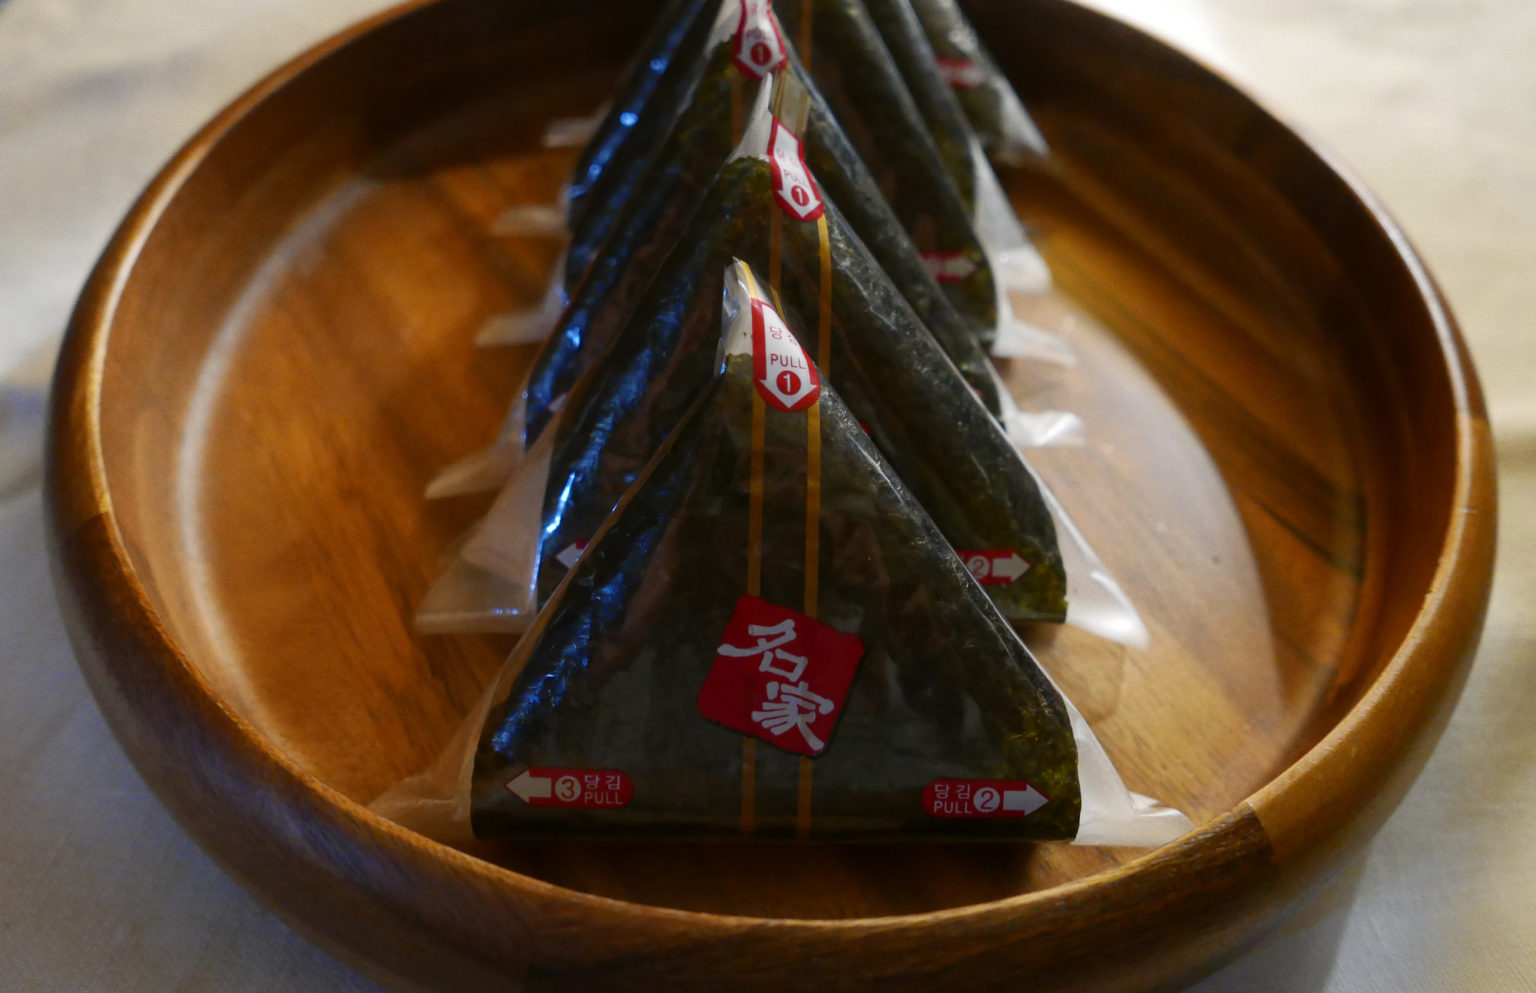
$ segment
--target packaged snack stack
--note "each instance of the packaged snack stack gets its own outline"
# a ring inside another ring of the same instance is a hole
[[[920,255],[955,308],[983,344],[1006,356],[1071,361],[1063,342],[1014,318],[1008,289],[1036,291],[1050,284],[1047,270],[1030,243],[995,184],[968,162],[970,133],[952,135],[942,155],[933,135],[942,133],[925,119],[868,12],[858,0],[800,4],[798,0],[769,0],[720,0],[701,9],[697,3],[673,4],[662,13],[666,26],[654,32],[648,56],[637,61],[571,181],[571,239],[564,267],[540,312],[529,319],[552,327],[555,316],[547,304],[573,293],[614,234],[627,202],[647,181],[645,172],[666,155],[666,138],[704,77],[719,79],[722,46],[742,76],[761,79],[801,60],[854,144]],[[507,341],[525,341],[528,321],[502,320],[494,326],[509,329]],[[921,81],[946,90],[931,60]]]
[[[420,620],[427,629],[522,628],[548,597],[710,377],[722,271],[731,258],[749,259],[789,311],[804,316],[815,345],[833,354],[832,383],[954,548],[964,553],[1006,618],[1072,623],[1135,642],[1146,633],[1133,609],[1021,456],[1004,427],[875,261],[811,171],[800,140],[812,102],[785,74],[764,86],[752,108],[743,140],[707,190],[697,211],[617,335],[575,384],[555,420],[423,605]]]
[[[429,489],[429,496],[445,496],[499,486],[542,432],[570,389],[625,322],[685,224],[698,208],[703,194],[741,136],[750,108],[765,98],[775,107],[793,107],[805,119],[803,147],[807,161],[835,202],[848,205],[847,220],[983,401],[1001,419],[1014,442],[1024,448],[1077,443],[1082,427],[1075,415],[1057,411],[1022,411],[1002,385],[998,374],[944,293],[821,96],[791,54],[760,82],[743,68],[730,38],[723,38],[682,106],[663,147],[628,200],[619,207],[612,229],[541,348],[493,446],[444,471]]]
[[[830,384],[826,364],[840,361],[824,334],[814,352],[807,348],[750,267],[734,261],[724,279],[724,321],[707,380],[566,576],[486,697],[479,743],[464,764],[475,833],[836,838],[1067,838],[1085,844],[1160,845],[1190,828],[1183,815],[1127,791],[1090,729],[1039,667]]]

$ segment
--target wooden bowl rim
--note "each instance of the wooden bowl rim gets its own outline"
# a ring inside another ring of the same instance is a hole
[[[1494,556],[1490,514],[1495,468],[1477,379],[1448,306],[1402,230],[1352,172],[1318,143],[1280,118],[1221,72],[1132,25],[1069,0],[1050,0],[1139,35],[1139,41],[1211,77],[1292,134],[1345,185],[1407,270],[1430,319],[1448,379],[1456,421],[1453,504],[1434,575],[1415,621],[1378,677],[1330,731],[1269,783],[1177,841],[1122,866],[1058,885],[993,901],[927,912],[847,919],[772,918],[682,910],[605,897],[559,886],[492,864],[398,826],[305,771],[223,701],[165,628],[132,563],[115,517],[107,482],[100,427],[101,380],[118,304],[150,234],[178,193],[219,142],[264,100],[344,48],[386,25],[449,0],[407,0],[346,27],[281,65],[236,98],[185,143],[138,197],[89,277],[70,321],[54,384],[78,382],[87,396],[55,399],[50,427],[48,500],[73,509],[51,521],[58,538],[98,515],[104,520],[111,559],[127,582],[107,607],[125,631],[153,631],[160,637],[140,646],[183,677],[224,719],[225,748],[249,748],[311,799],[392,849],[405,848],[536,904],[549,900],[617,926],[662,920],[719,934],[768,925],[810,932],[885,930],[950,922],[975,924],[1008,919],[1068,896],[1108,888],[1140,875],[1168,856],[1196,853],[1217,825],[1245,813],[1256,813],[1276,845],[1266,811],[1317,807],[1319,788],[1341,794],[1355,781],[1346,774],[1335,782],[1331,774],[1360,756],[1347,743],[1398,694],[1415,692],[1413,684],[1460,663],[1445,644],[1445,635],[1479,623]],[[1316,846],[1334,825],[1308,827],[1282,815],[1286,828],[1296,831],[1287,852],[1296,855]],[[1447,595],[1469,581],[1483,584],[1472,610]],[[102,576],[79,576],[86,590],[108,581]]]

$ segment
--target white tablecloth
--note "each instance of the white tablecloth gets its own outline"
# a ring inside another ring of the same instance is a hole
[[[52,349],[87,270],[137,191],[194,128],[272,65],[381,4],[370,0],[0,0],[0,759],[0,989],[101,993],[377,989],[287,930],[219,871],[175,826],[125,761],[81,682],[54,606],[43,553],[35,455],[41,396]],[[1536,724],[1528,715],[1536,690],[1536,429],[1536,362],[1525,321],[1536,306],[1536,2],[1517,0],[1096,0],[1214,63],[1343,156],[1395,211],[1444,285],[1471,342],[1489,397],[1500,448],[1503,502],[1500,567],[1485,642],[1457,714],[1414,790],[1362,858],[1275,936],[1196,987],[1199,993],[1272,991],[1512,993],[1536,989]]]

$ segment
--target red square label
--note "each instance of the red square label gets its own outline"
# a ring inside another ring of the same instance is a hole
[[[863,652],[860,638],[840,632],[802,614],[751,596],[740,597],[698,698],[698,709],[705,718],[793,753],[814,757],[826,750]]]

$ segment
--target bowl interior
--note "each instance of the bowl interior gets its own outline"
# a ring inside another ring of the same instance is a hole
[[[420,494],[436,469],[491,440],[533,349],[478,350],[471,339],[490,316],[536,303],[559,246],[492,231],[507,206],[553,201],[575,155],[540,147],[548,119],[587,113],[603,99],[647,12],[637,4],[487,5],[449,0],[387,22],[239,106],[214,125],[219,137],[173,190],[120,293],[101,385],[100,428],[107,483],[123,539],[164,623],[216,694],[280,752],[319,781],[362,803],[435,757],[511,647],[508,638],[417,636],[410,617],[450,545],[487,507],[485,498],[426,505]],[[1363,204],[1301,142],[1201,69],[1090,13],[1042,1],[971,5],[983,33],[1017,81],[1056,153],[1055,166],[1003,177],[1059,277],[1056,292],[1017,304],[1079,351],[1075,369],[1012,362],[1005,374],[1026,406],[1077,410],[1087,423],[1089,446],[1040,452],[1037,464],[1153,628],[1150,651],[1126,650],[1072,630],[1028,630],[1026,638],[1093,724],[1130,785],[1205,818],[1239,805],[1328,731],[1400,640],[1433,571],[1435,550],[1393,536],[1443,533],[1448,480],[1424,469],[1452,460],[1447,383],[1409,371],[1408,353],[1435,347],[1420,288],[1380,257],[1390,247]],[[549,841],[483,847],[479,853],[524,874],[576,889],[661,906],[790,918],[870,916],[973,904],[1081,879],[1141,854],[1060,846],[851,846],[602,844]]]

